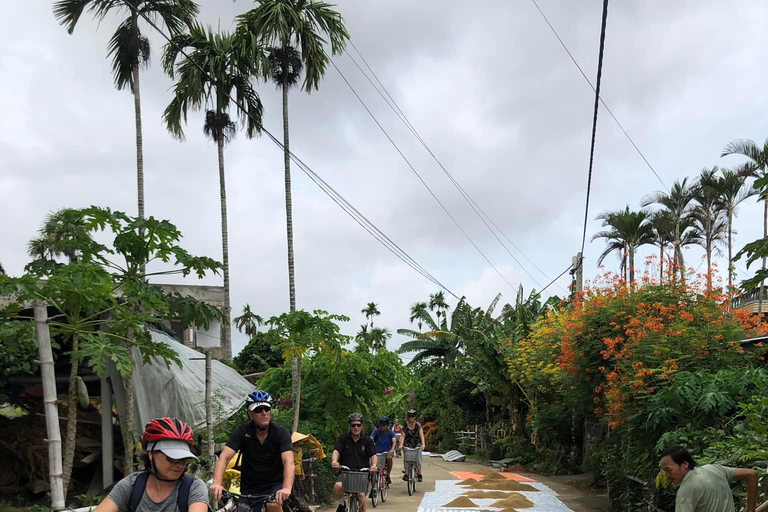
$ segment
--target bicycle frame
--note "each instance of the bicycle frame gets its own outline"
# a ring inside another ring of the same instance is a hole
[[[343,493],[347,496],[348,500],[347,512],[358,512],[359,509],[358,498],[359,500],[358,493]],[[353,470],[346,466],[341,465],[339,468],[340,472],[343,471],[355,472],[364,473],[369,473],[369,469],[367,468],[360,470]]]
[[[265,512],[267,503],[274,503],[274,495],[254,495],[233,493],[228,491],[222,491],[222,499],[230,499],[224,507],[225,512],[231,512],[236,509],[236,504],[241,500],[247,500],[251,512]]]

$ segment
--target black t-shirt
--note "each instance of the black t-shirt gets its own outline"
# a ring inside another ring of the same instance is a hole
[[[226,445],[235,451],[240,451],[242,455],[241,491],[245,494],[256,494],[283,481],[283,471],[282,452],[292,451],[290,435],[287,429],[271,421],[263,445],[257,437],[257,430],[252,420],[235,428]]]
[[[348,432],[339,436],[334,445],[334,449],[340,453],[339,460],[340,464],[356,470],[367,468],[370,466],[370,458],[376,454],[375,444],[371,437],[361,434],[357,442],[354,441],[350,432]]]
[[[421,446],[421,442],[419,432],[421,430],[421,426],[419,422],[416,422],[413,429],[410,429],[406,423],[403,428],[403,432],[405,436],[404,445],[409,448],[417,448]]]

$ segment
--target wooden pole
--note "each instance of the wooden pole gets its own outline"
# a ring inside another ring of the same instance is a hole
[[[114,482],[114,446],[112,416],[112,394],[111,385],[106,370],[101,379],[101,426],[102,452],[102,485],[105,489]]]
[[[48,319],[47,306],[36,304],[34,308],[34,314],[43,387],[44,405],[48,441],[49,463],[50,487],[52,507],[57,510],[63,510],[65,506],[65,491],[63,487],[62,445],[57,402],[57,395],[55,374]]]
[[[205,393],[206,415],[207,442],[208,446],[208,455],[212,464],[215,454],[213,439],[213,428],[212,407],[211,405],[212,397],[211,369],[212,363],[211,349],[205,349]]]

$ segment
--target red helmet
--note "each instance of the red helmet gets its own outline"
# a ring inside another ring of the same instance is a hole
[[[192,429],[185,423],[179,419],[166,417],[151,420],[145,427],[141,440],[144,443],[148,443],[163,440],[179,440],[188,443],[190,446],[194,444],[193,433]]]

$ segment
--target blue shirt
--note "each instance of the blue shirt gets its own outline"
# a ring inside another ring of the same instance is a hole
[[[396,437],[395,433],[389,427],[386,433],[381,433],[380,429],[376,428],[371,434],[371,438],[375,441],[376,454],[377,453],[389,452],[392,448],[392,439],[395,439]]]

